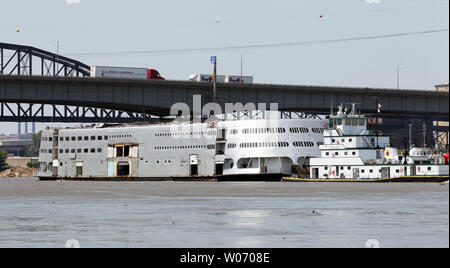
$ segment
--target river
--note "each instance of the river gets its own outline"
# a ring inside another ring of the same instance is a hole
[[[363,184],[235,182],[226,183],[200,182],[72,182],[68,181],[42,182],[32,178],[0,179],[0,247],[65,247],[67,239],[76,239],[82,247],[152,247],[163,248],[182,247],[245,248],[364,247],[369,239],[376,239],[382,247],[449,247],[449,186],[438,184]]]

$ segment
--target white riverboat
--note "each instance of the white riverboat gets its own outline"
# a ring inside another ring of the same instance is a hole
[[[337,113],[330,116],[328,125],[324,132],[324,144],[319,147],[321,156],[310,160],[310,179],[349,180],[379,179],[394,178],[407,178],[419,177],[423,178],[432,177],[444,177],[449,175],[449,167],[441,156],[433,157],[430,150],[425,148],[412,148],[409,155],[399,155],[398,149],[390,146],[390,138],[387,136],[379,136],[370,132],[367,128],[367,117],[358,114],[354,104],[351,113],[344,112],[342,105]]]
[[[317,119],[278,119],[221,120],[210,123],[184,124],[178,123],[147,125],[94,126],[87,128],[53,129],[44,130],[42,136],[39,163],[38,178],[45,180],[72,179],[70,180],[146,180],[203,179],[226,180],[279,180],[284,176],[302,172],[308,174],[307,167],[311,158],[320,156],[319,147],[322,143],[325,120]]]

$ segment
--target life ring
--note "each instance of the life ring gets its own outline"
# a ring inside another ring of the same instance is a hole
[[[419,173],[421,169],[419,165],[417,168],[417,169]]]

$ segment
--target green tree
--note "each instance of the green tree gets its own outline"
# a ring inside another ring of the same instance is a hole
[[[32,168],[39,168],[39,162],[35,161],[31,161],[27,163],[27,167]]]
[[[29,147],[28,154],[29,157],[38,157],[39,155],[41,139],[42,135],[42,131],[32,135],[32,145]]]
[[[5,150],[1,150],[0,153],[0,171],[3,171],[7,169],[8,167],[7,163],[6,162],[7,156],[7,152]]]

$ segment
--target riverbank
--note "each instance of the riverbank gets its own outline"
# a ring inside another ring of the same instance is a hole
[[[21,178],[28,177],[33,177],[33,176],[37,171],[37,169],[35,168],[21,167],[14,167],[1,172],[0,173],[0,178],[14,178],[23,177]]]

